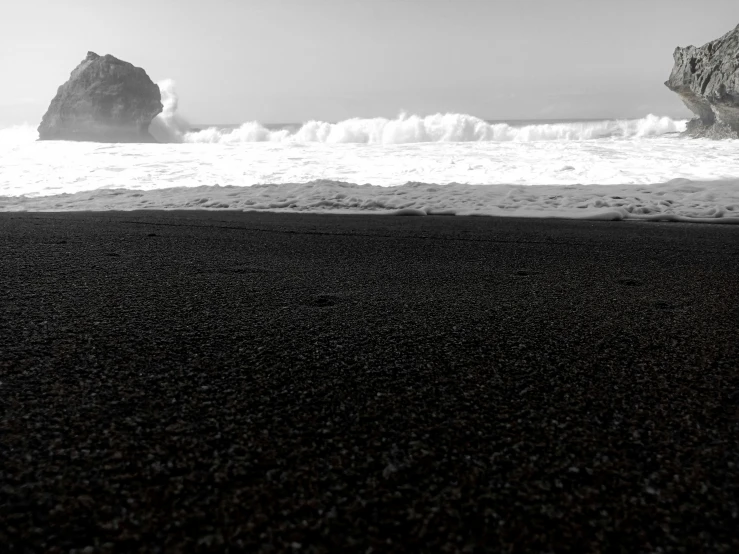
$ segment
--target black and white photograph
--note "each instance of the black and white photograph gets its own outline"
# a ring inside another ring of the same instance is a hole
[[[739,2],[732,0],[3,0],[0,6],[0,554],[208,553],[739,554]]]

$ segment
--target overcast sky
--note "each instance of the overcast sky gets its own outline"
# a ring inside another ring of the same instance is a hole
[[[311,119],[334,121],[352,117],[396,116],[401,110],[411,113],[462,112],[488,119],[639,117],[648,113],[684,117],[690,114],[664,85],[672,66],[672,52],[677,45],[702,45],[739,25],[739,0],[373,0],[4,0],[0,22],[0,125],[38,123],[59,86],[90,49],[101,55],[108,53],[144,68],[155,82],[169,77],[177,82],[181,111],[193,123],[299,122]]]

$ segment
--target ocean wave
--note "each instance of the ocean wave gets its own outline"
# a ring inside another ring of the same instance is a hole
[[[182,142],[197,143],[279,142],[314,142],[334,144],[348,143],[371,144],[401,144],[431,142],[499,142],[562,141],[604,139],[626,139],[651,137],[680,132],[685,129],[685,121],[651,115],[635,120],[612,120],[515,126],[505,123],[490,123],[471,115],[451,113],[422,116],[401,114],[397,119],[376,118],[368,119],[355,118],[335,123],[310,120],[293,133],[286,130],[269,130],[258,122],[248,122],[233,130],[228,129],[210,128],[194,132],[186,132],[181,135]]]
[[[158,87],[160,88],[161,100],[163,107],[162,112],[153,119],[149,127],[149,131],[156,140],[162,143],[171,143],[184,142],[184,138],[191,125],[178,112],[179,100],[176,90],[174,81],[170,79],[166,79],[157,83]]]
[[[341,144],[408,144],[412,143],[578,141],[601,139],[636,139],[661,136],[684,131],[687,121],[651,115],[638,119],[629,119],[513,125],[501,122],[489,122],[472,115],[456,113],[439,113],[425,116],[401,114],[396,118],[353,118],[334,123],[314,120],[306,122],[293,131],[285,129],[274,130],[257,121],[246,122],[234,129],[212,127],[192,132],[190,123],[178,112],[179,100],[174,81],[168,79],[158,83],[161,92],[163,111],[150,123],[149,132],[161,143],[218,143],[222,144],[271,142]],[[0,130],[0,149],[6,150],[16,145],[34,141],[39,137],[35,127],[27,124]]]
[[[0,128],[0,152],[12,149],[20,145],[29,143],[38,140],[38,135],[37,126],[26,123],[3,128]]]
[[[436,114],[424,116],[403,114],[394,119],[380,118],[353,118],[335,123],[312,120],[305,123],[295,132],[284,129],[272,131],[257,121],[247,122],[232,130],[214,127],[190,132],[188,123],[177,113],[178,98],[173,80],[166,80],[159,83],[164,108],[151,125],[150,132],[162,142],[211,143],[286,142],[303,143],[313,142],[333,144],[351,143],[366,144],[402,144],[427,142],[562,141],[604,139],[623,139],[652,137],[684,131],[687,121],[652,115],[639,119],[631,119],[557,123],[546,123],[516,126],[505,123],[491,123],[472,115],[454,113]]]

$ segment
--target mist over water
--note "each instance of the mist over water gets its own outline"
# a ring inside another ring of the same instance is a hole
[[[175,84],[173,80],[167,79],[156,84],[160,87],[161,99],[163,108],[162,112],[156,116],[150,125],[149,131],[160,143],[174,143],[183,142],[185,135],[192,126],[178,113],[179,98],[175,89]]]

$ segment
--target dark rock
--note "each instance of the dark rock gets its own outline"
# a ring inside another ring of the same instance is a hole
[[[40,140],[79,140],[103,142],[157,142],[148,131],[151,120],[163,110],[159,88],[148,76],[143,69],[109,55],[101,56],[89,51],[87,56],[72,72],[68,81],[60,86],[38,129]]]
[[[689,46],[676,48],[673,55],[675,63],[669,78],[665,83],[668,88],[678,94],[688,108],[698,116],[689,122],[686,133],[692,136],[699,136],[713,138],[737,138],[739,134],[739,25],[736,28],[723,36],[700,47]]]

